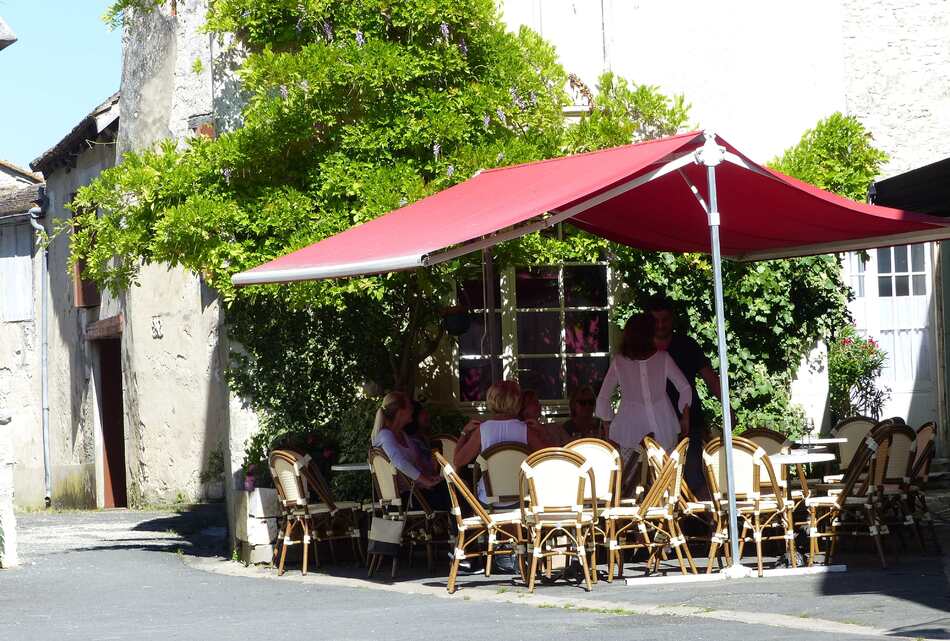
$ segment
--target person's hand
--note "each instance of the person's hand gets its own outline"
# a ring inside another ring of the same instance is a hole
[[[464,434],[469,434],[480,427],[480,421],[472,419],[463,427],[462,432]]]

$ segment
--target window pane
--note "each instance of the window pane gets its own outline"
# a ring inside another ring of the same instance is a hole
[[[564,266],[565,306],[570,307],[601,307],[607,305],[606,266],[590,265],[588,266]]]
[[[926,275],[915,275],[912,277],[913,283],[913,295],[926,295]]]
[[[894,273],[905,273],[909,271],[908,266],[908,250],[907,246],[901,246],[897,247],[894,247]]]
[[[565,313],[565,325],[566,353],[608,352],[609,348],[608,340],[609,334],[607,312],[570,312]]]
[[[531,268],[519,268],[516,272],[516,303],[518,308],[556,308],[560,306],[558,287],[558,269],[553,267],[535,267]]]
[[[459,338],[461,354],[466,355],[494,354],[501,355],[501,313],[493,314],[495,323],[494,327],[495,331],[493,345],[490,352],[485,322],[486,317],[484,313],[470,313],[471,325],[468,331]]]
[[[925,254],[924,245],[918,244],[911,246],[911,256],[912,270],[915,272],[925,272],[925,267],[924,262]]]
[[[881,248],[877,250],[878,272],[883,274],[892,272],[891,265],[891,248]]]
[[[560,336],[561,328],[559,312],[517,312],[518,332],[518,354],[557,354],[561,353],[560,344]]]
[[[909,296],[909,277],[905,275],[906,276],[895,276],[895,292],[896,296]]]
[[[523,390],[535,390],[541,399],[563,399],[560,358],[519,358],[519,381]]]
[[[485,306],[485,298],[483,288],[483,280],[479,278],[464,281],[458,288],[458,298],[459,304],[467,305],[471,309],[483,309]],[[495,305],[496,309],[501,307],[500,286],[500,277],[496,273],[494,287]]]
[[[856,297],[860,298],[865,296],[864,286],[864,281],[865,277],[862,275],[858,276],[852,276],[852,288]]]
[[[881,297],[889,297],[893,296],[892,281],[890,276],[884,276],[878,278],[879,289],[878,294]]]
[[[491,383],[491,368],[489,359],[460,360],[459,367],[460,401],[480,401],[485,400],[488,389]],[[501,365],[499,361],[499,372],[501,372]]]
[[[599,392],[600,387],[609,365],[609,357],[580,357],[567,359],[567,391],[568,397],[578,386],[589,385],[593,387],[595,394]]]

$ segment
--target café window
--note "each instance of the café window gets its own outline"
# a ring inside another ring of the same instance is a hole
[[[532,389],[544,400],[564,400],[579,386],[587,383],[598,389],[609,364],[608,277],[606,264],[567,264],[550,266],[516,267],[507,269],[495,285],[499,304],[490,316],[484,305],[482,280],[467,281],[460,289],[460,298],[467,296],[474,311],[472,327],[460,339],[459,376],[460,400],[465,401],[483,401],[491,378],[490,359],[499,358],[505,377],[517,378],[524,389]],[[489,347],[485,322],[490,318],[495,320],[497,341]],[[483,305],[476,308],[475,301]]]
[[[881,248],[877,250],[878,297],[899,297],[912,295],[917,296],[926,295],[927,289],[925,245],[921,244]]]

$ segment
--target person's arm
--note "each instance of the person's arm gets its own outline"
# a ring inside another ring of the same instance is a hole
[[[619,382],[619,379],[616,367],[616,357],[611,362],[602,384],[596,403],[595,414],[607,424],[614,418],[614,413],[611,401],[614,392]]]
[[[721,388],[719,376],[709,363],[700,370],[700,374],[703,380],[706,384],[711,393],[721,400]]]
[[[453,462],[453,466],[457,469],[462,469],[476,458],[481,449],[480,428],[480,424],[475,421],[470,421],[463,429],[462,434],[456,444],[456,448]]]
[[[381,429],[378,435],[379,445],[387,455],[395,468],[407,476],[410,480],[415,481],[419,479],[423,475],[415,464],[397,443],[395,434],[390,429]]]
[[[664,351],[665,361],[665,371],[666,379],[672,382],[678,393],[678,411],[683,412],[685,408],[690,405],[692,397],[692,388],[689,382],[683,373],[669,354]]]

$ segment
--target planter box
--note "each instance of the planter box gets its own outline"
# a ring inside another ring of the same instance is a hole
[[[239,556],[240,560],[247,564],[269,564],[273,561],[274,546],[269,544],[254,545],[244,541],[240,541]]]
[[[246,514],[258,518],[276,517],[280,515],[280,509],[276,489],[272,488],[256,488],[251,492],[242,491],[241,493],[246,501]]]

